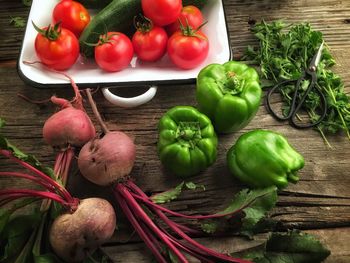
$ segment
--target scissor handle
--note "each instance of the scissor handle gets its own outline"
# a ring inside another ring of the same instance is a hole
[[[271,96],[282,86],[286,85],[286,84],[298,81],[299,80],[286,80],[277,84],[268,91],[266,97],[266,106],[271,115],[276,119],[280,121],[282,121],[290,119],[292,115],[294,109],[297,96],[297,90],[296,88],[292,99],[291,106],[290,110],[287,116],[282,116],[276,113],[273,109],[271,105]]]
[[[305,72],[310,75],[311,75],[311,82],[309,86],[296,106],[290,118],[289,119],[290,124],[296,128],[300,129],[304,129],[314,127],[321,123],[324,118],[325,118],[327,111],[327,103],[326,99],[324,95],[320,90],[320,89],[316,87],[317,78],[316,76],[316,72],[308,70]],[[322,113],[318,120],[315,122],[303,124],[299,123],[296,122],[296,116],[298,112],[301,108],[312,89],[315,89],[319,96],[322,107]],[[301,82],[303,78],[298,80],[296,91],[300,88]]]
[[[325,118],[327,111],[327,102],[325,97],[323,93],[315,86],[317,81],[316,72],[307,69],[301,73],[303,74],[296,80],[286,80],[279,83],[269,90],[266,97],[266,105],[271,115],[276,119],[281,121],[288,120],[293,127],[300,129],[304,129],[313,127],[318,125]],[[322,107],[322,112],[320,118],[315,122],[311,123],[303,124],[296,122],[297,114],[303,105],[308,95],[314,87],[319,96]],[[292,99],[289,112],[287,116],[280,116],[272,109],[271,104],[271,98],[272,94],[276,92],[280,87],[292,82],[296,82],[295,86],[295,90]],[[297,102],[298,94],[299,94],[302,82],[306,78],[306,74],[311,76],[311,83],[307,89],[304,93],[301,99]]]

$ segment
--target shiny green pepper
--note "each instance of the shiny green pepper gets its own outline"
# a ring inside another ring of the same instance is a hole
[[[230,148],[227,154],[227,161],[230,172],[237,178],[251,187],[258,188],[266,187],[274,185],[280,188],[286,188],[289,182],[296,183],[299,179],[297,173],[304,165],[304,157],[296,151],[288,142],[285,137],[278,133],[266,130],[253,130],[240,136],[236,143]]]
[[[223,64],[211,64],[202,69],[199,73],[197,78],[196,97],[199,106],[199,110],[208,116],[212,121],[217,132],[224,133],[230,133],[244,128],[252,119],[256,114],[260,105],[262,91],[259,82],[259,76],[255,69],[248,66],[240,62],[230,61]]]
[[[161,161],[164,166],[175,174],[179,176],[185,177],[197,174],[215,162],[217,154],[217,146],[218,140],[213,126],[209,118],[191,106],[177,106],[172,108],[161,117],[158,127],[159,132],[158,149],[158,153]]]

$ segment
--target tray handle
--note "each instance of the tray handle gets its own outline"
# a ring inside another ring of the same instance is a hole
[[[157,91],[157,86],[152,85],[146,92],[140,95],[133,97],[128,98],[124,97],[121,97],[112,93],[109,89],[110,88],[102,88],[102,92],[105,98],[111,103],[117,106],[126,108],[130,108],[139,106],[148,102],[154,97]]]

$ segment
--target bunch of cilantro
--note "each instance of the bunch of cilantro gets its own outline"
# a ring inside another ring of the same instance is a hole
[[[314,31],[308,23],[304,23],[288,25],[281,21],[274,21],[270,23],[263,21],[252,26],[252,31],[259,42],[259,47],[255,48],[248,46],[244,59],[251,60],[255,63],[260,66],[260,71],[264,87],[270,87],[285,80],[293,80],[298,79],[301,75],[303,70],[307,67],[323,41],[324,41],[321,31]],[[342,131],[345,132],[350,141],[350,97],[344,92],[344,84],[339,75],[335,74],[331,69],[335,64],[335,61],[327,47],[322,50],[322,57],[317,69],[317,87],[325,96],[327,103],[327,113],[325,118],[316,128],[320,133],[327,144],[330,146],[326,138],[326,134],[334,134]],[[312,122],[316,122],[320,116],[319,113],[322,106],[319,96],[316,91],[312,91],[308,96],[303,109],[307,112]],[[282,113],[287,115],[289,106],[295,89],[295,85],[289,85],[280,90],[281,95],[286,105]],[[306,88],[308,83],[303,87]]]

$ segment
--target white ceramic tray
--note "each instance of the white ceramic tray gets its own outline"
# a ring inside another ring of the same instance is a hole
[[[169,83],[173,84],[178,83],[193,83],[198,74],[199,70],[206,65],[212,63],[223,63],[231,59],[231,50],[222,0],[209,0],[207,5],[203,9],[203,14],[208,23],[203,27],[203,31],[208,37],[210,47],[208,57],[202,64],[195,68],[190,70],[182,70],[173,65],[166,54],[159,62],[147,63],[143,62],[134,57],[129,67],[119,72],[110,73],[102,71],[93,61],[80,56],[74,66],[66,71],[75,81],[79,87],[92,87],[96,86],[105,87],[131,86],[135,87],[140,86],[153,86],[143,95],[136,98],[136,102],[134,98],[122,98],[115,96],[107,89],[103,89],[104,94],[108,100],[120,106],[127,107],[137,106],[151,99],[155,94],[156,90],[156,86]],[[31,22],[32,21],[40,27],[47,26],[51,21],[51,13],[58,0],[33,0],[31,9],[29,15],[18,64],[18,72],[20,76],[24,81],[32,86],[42,88],[47,88],[61,86],[68,86],[69,82],[64,77],[54,73],[50,73],[41,66],[37,65],[35,67],[23,64],[23,61],[38,61],[34,49],[34,41],[37,34]]]

